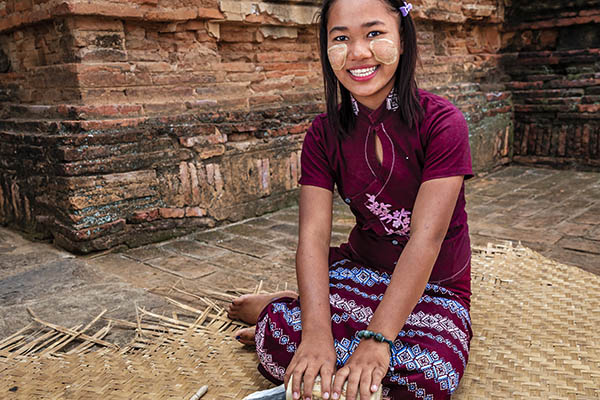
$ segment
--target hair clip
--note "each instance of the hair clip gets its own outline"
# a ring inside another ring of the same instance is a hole
[[[404,6],[400,7],[399,8],[399,9],[402,13],[403,17],[407,17],[409,13],[413,8],[412,4],[404,2]]]

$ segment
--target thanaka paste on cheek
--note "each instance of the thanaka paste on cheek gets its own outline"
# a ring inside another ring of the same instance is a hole
[[[395,63],[398,59],[399,52],[398,49],[398,45],[391,40],[383,38],[379,39],[375,39],[370,42],[370,48],[376,60],[381,63],[388,65]]]
[[[348,48],[346,44],[338,44],[332,46],[328,48],[328,57],[333,70],[338,71],[343,69],[346,63]]]

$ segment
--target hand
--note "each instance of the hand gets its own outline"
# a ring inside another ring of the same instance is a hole
[[[316,376],[320,374],[322,387],[323,399],[328,399],[331,392],[331,387],[332,377],[336,362],[336,355],[333,342],[331,335],[324,338],[325,335],[311,337],[307,335],[302,340],[286,371],[284,378],[285,387],[291,383],[293,399],[300,399],[300,394],[301,383],[304,382],[302,397],[304,399],[311,399],[313,386]],[[288,381],[293,374],[292,382]]]
[[[377,391],[388,370],[391,355],[388,343],[383,343],[368,339],[361,341],[344,367],[339,369],[336,374],[333,389],[332,399],[339,399],[344,384],[347,379],[348,383],[346,393],[346,400],[356,400],[357,393],[360,393],[360,400],[366,400],[370,399],[372,393]]]

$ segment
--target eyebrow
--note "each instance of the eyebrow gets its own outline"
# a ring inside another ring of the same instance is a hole
[[[383,21],[375,20],[374,21],[370,21],[362,24],[361,27],[364,28],[368,28],[372,27],[376,25],[384,25]],[[329,32],[330,34],[335,31],[341,31],[343,32],[348,30],[348,28],[344,26],[334,26]]]

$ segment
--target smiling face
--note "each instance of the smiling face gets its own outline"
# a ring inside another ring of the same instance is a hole
[[[371,109],[375,109],[384,101],[394,84],[395,73],[399,62],[399,57],[402,53],[401,39],[399,31],[400,18],[399,13],[394,13],[383,0],[337,0],[330,9],[327,22],[328,42],[328,54],[330,63],[339,82],[360,102]]]

